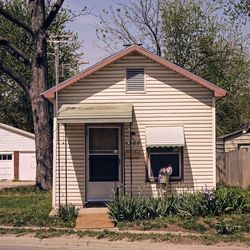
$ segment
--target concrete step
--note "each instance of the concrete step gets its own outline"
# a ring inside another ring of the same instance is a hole
[[[115,224],[114,223],[109,217],[107,208],[83,208],[81,209],[80,210],[76,221],[76,225],[75,228],[78,229],[99,229],[110,228],[114,228]]]

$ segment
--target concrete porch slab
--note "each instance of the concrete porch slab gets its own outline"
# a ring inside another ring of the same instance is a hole
[[[81,208],[78,213],[78,215],[91,214],[106,214],[108,213],[108,209],[105,207],[91,207],[89,208]]]
[[[109,218],[108,213],[108,209],[105,207],[92,207],[90,208],[81,208],[79,211],[78,216],[76,220],[76,224],[75,228],[78,229],[99,229],[110,228],[114,228],[115,225],[113,221]]]

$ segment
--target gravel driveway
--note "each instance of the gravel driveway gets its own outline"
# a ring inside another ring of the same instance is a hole
[[[92,238],[87,238],[79,239],[75,237],[64,237],[39,240],[41,239],[34,238],[27,236],[22,236],[18,237],[12,236],[2,236],[0,239],[0,250],[34,250],[32,249],[41,250],[78,250],[82,249],[87,250],[119,250],[123,249],[130,250],[153,250],[151,249],[168,250],[246,250],[250,248],[245,247],[233,246],[233,244],[229,245],[212,246],[198,245],[189,245],[166,243],[153,243],[149,241],[136,242],[120,241],[97,240]]]
[[[6,180],[2,181],[1,179],[0,184],[0,190],[1,190],[5,188],[10,188],[24,186],[31,186],[35,185],[35,181],[10,181],[8,180],[4,181]]]

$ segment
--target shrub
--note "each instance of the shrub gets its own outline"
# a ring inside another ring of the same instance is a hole
[[[238,189],[221,186],[221,187],[216,190],[215,193],[215,197],[216,197],[214,210],[213,214],[215,215],[219,215],[227,213],[236,212],[242,213],[247,212],[249,212],[250,205],[247,199],[247,194],[242,192]]]
[[[223,220],[220,221],[220,222],[215,225],[215,228],[218,234],[225,235],[230,235],[235,233],[236,232],[240,231],[240,227],[238,226],[233,225],[232,223],[228,223]]]
[[[175,200],[173,196],[160,198],[146,197],[131,198],[130,196],[126,195],[117,197],[112,201],[107,202],[107,206],[109,211],[109,214],[112,219],[116,221],[123,221],[125,220],[130,221],[134,221],[140,219],[152,219],[157,217],[161,217],[169,215],[175,211],[174,204]]]
[[[190,193],[185,193],[178,196],[176,196],[176,214],[180,215],[182,217],[188,217],[197,216],[205,213],[205,206],[204,208],[202,202],[203,196],[202,198],[202,193],[198,192],[194,194]]]
[[[178,215],[182,217],[204,216],[213,215],[220,215],[235,212],[240,213],[249,212],[249,193],[244,193],[237,189],[220,186],[216,191],[205,188],[201,192],[191,193],[186,193],[174,196],[167,196],[159,198],[147,197],[142,197],[132,198],[127,195],[123,195],[116,197],[113,201],[107,202],[110,217],[116,221],[132,221],[146,219],[153,219],[159,217],[163,217],[171,215]]]
[[[173,196],[169,196],[171,197],[165,197],[159,198],[157,199],[152,197],[146,198],[143,199],[143,205],[142,203],[143,211],[146,213],[145,216],[146,219],[152,219],[158,217],[162,217],[167,216],[171,214],[175,213],[175,200]]]
[[[75,220],[77,216],[78,212],[78,210],[73,205],[69,204],[70,205],[61,205],[59,208],[58,213],[58,217],[61,221],[66,222],[73,220]]]
[[[131,221],[135,220],[140,213],[138,210],[139,210],[139,208],[138,203],[136,199],[133,199],[128,196],[124,195],[126,196],[120,195],[122,196],[118,196],[113,200],[115,201],[108,202],[107,205],[109,212],[110,217],[114,220],[117,221],[121,221],[126,220]]]

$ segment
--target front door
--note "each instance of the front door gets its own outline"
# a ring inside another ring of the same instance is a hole
[[[87,135],[87,155],[88,159],[87,166],[87,201],[103,201],[111,199],[114,195],[116,188],[120,185],[121,177],[121,168],[120,164],[121,150],[120,127],[116,126],[89,126]]]

